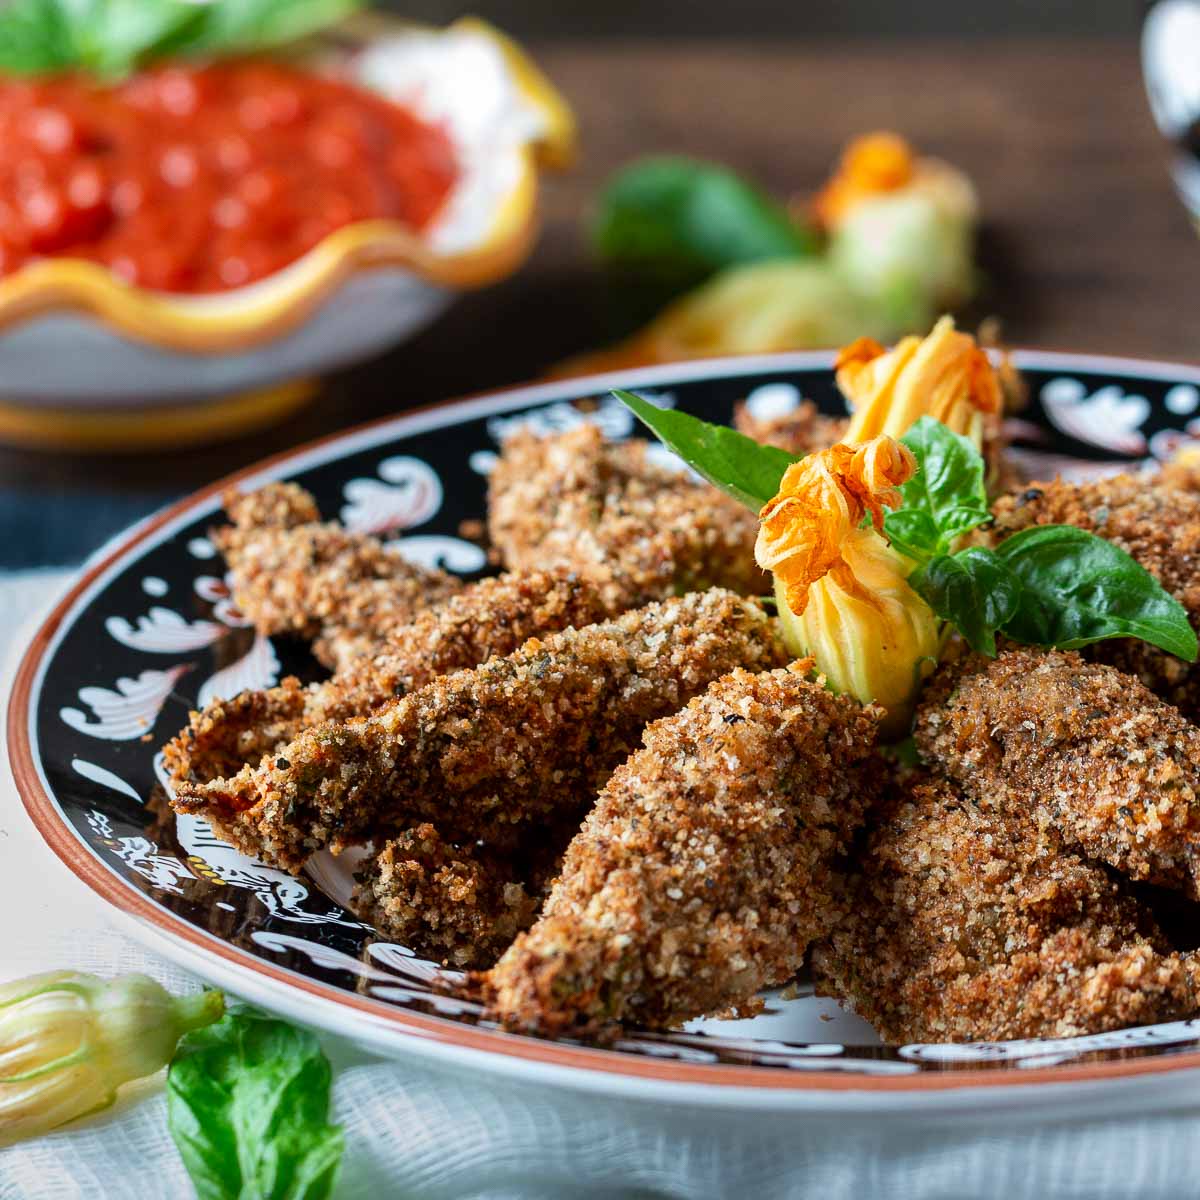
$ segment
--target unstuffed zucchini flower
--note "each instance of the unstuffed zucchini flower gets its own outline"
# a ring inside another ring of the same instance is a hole
[[[211,991],[175,998],[149,977],[135,973],[110,982],[88,974],[59,971],[34,976],[0,987],[0,1145],[43,1134],[73,1119],[111,1105],[121,1085],[167,1066],[182,1035],[218,1020],[225,1007],[220,992]]]
[[[860,443],[884,434],[900,439],[921,416],[931,416],[956,433],[971,438],[979,450],[1003,408],[1000,381],[987,355],[970,335],[956,330],[951,316],[942,317],[925,338],[906,337],[889,350],[869,338],[861,338],[840,350],[835,364],[837,383],[854,412],[845,435],[846,442]]]
[[[919,683],[938,658],[940,624],[931,609],[906,581],[915,564],[892,548],[882,533],[884,508],[899,506],[899,486],[912,477],[917,464],[905,445],[884,434],[858,446],[840,444],[797,461],[784,473],[778,495],[762,509],[755,556],[760,566],[772,573],[787,648],[797,656],[810,656],[833,689],[882,706],[889,712],[885,731],[898,737],[906,731]]]
[[[873,133],[854,139],[845,149],[837,169],[811,206],[812,217],[829,235],[829,258],[836,271],[856,293],[872,297],[887,315],[894,330],[927,329],[938,310],[962,304],[975,289],[974,246],[979,207],[974,188],[965,174],[942,160],[918,155],[904,139],[892,133]]]

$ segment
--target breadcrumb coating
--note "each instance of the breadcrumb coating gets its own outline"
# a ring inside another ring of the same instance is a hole
[[[1173,887],[1200,899],[1200,730],[1133,678],[1109,666],[1086,661],[1074,652],[1008,649],[993,661],[972,656],[958,664],[946,664],[934,676],[919,706],[914,733],[921,756],[951,777],[971,798],[982,805],[1036,814],[1039,822],[1055,824],[1068,844],[1134,878]]]
[[[713,684],[682,711],[656,722],[644,732],[644,746],[614,773],[571,845],[538,924],[516,941],[482,983],[489,1014],[512,1030],[551,1036],[604,1037],[618,1022],[669,1028],[695,1016],[752,1004],[758,989],[787,981],[797,970],[811,941],[827,932],[836,916],[833,861],[861,821],[873,786],[872,751],[880,709],[867,709],[804,678],[799,669],[752,674],[740,669]]]
[[[442,572],[412,565],[376,537],[345,530],[335,523],[320,523],[314,500],[295,484],[272,483],[250,495],[229,491],[223,500],[233,524],[213,531],[211,539],[224,556],[233,581],[234,600],[263,635],[286,633],[312,639],[321,634],[327,647],[336,646],[336,637],[350,635],[385,640],[391,631],[410,622],[421,609],[461,589],[462,582]],[[339,666],[335,649],[317,655],[328,665]]]
[[[288,529],[320,521],[320,514],[314,497],[294,482],[279,481],[268,484],[252,492],[244,493],[232,488],[223,494],[222,501],[227,515],[233,524],[234,531],[251,532],[262,529]]]
[[[811,400],[802,400],[795,409],[775,417],[761,418],[754,416],[745,402],[739,402],[734,409],[734,425],[737,430],[761,444],[774,446],[794,455],[804,455],[826,449],[842,441],[849,422],[849,417],[836,417],[821,412]]]
[[[508,439],[489,481],[489,533],[507,568],[517,570],[566,568],[600,581],[611,608],[621,609],[716,585],[744,594],[765,594],[770,582],[754,561],[753,547],[757,529],[756,515],[709,485],[652,463],[643,440],[607,445],[596,427],[586,425],[547,439],[523,432]]]
[[[871,833],[854,860],[858,871],[847,880],[844,912],[828,940],[813,947],[814,977],[818,993],[846,999],[890,1043],[983,1041],[1084,1035],[1191,1015],[1198,1005],[1187,963],[1167,947],[1149,914],[1102,868],[1065,849],[1055,829],[1040,824],[1015,795],[1010,809],[974,803],[945,781],[917,776],[871,814]]]
[[[165,766],[176,784],[227,777],[315,725],[364,716],[436,678],[515,651],[529,638],[554,633],[569,627],[580,628],[609,617],[597,586],[577,576],[531,572],[509,574],[479,581],[422,612],[392,634],[389,651],[350,663],[329,680],[303,687],[291,676],[276,687],[211,702],[203,711],[190,714],[189,725],[164,748]]]
[[[1039,483],[999,500],[993,509],[996,520],[991,536],[996,542],[1022,529],[1044,524],[1069,524],[1104,537],[1128,553],[1186,608],[1193,627],[1200,630],[1200,494],[1156,485],[1139,475],[1126,474],[1080,484],[1063,482]],[[1136,639],[1115,639],[1089,647],[1086,655],[1137,676],[1153,691],[1181,710],[1190,720],[1200,720],[1200,672],[1192,665]]]
[[[474,847],[467,848],[445,842],[431,823],[424,823],[387,842],[358,872],[350,906],[355,913],[375,927],[379,934],[460,969],[483,966],[495,961],[516,935],[533,924],[540,898],[514,877],[514,868],[505,860]]]
[[[715,588],[633,611],[614,620],[529,641],[513,654],[436,680],[368,717],[307,730],[278,753],[228,779],[178,786],[174,800],[176,810],[204,815],[239,848],[268,862],[296,871],[315,850],[383,839],[426,819],[456,843],[482,838],[495,845],[512,844],[529,823],[581,813],[621,760],[629,754],[646,724],[679,708],[713,680],[740,665],[762,670],[788,661],[776,624],[756,603]]]
[[[1184,445],[1174,456],[1163,464],[1154,481],[1159,486],[1191,493],[1200,493],[1200,445],[1193,441]]]

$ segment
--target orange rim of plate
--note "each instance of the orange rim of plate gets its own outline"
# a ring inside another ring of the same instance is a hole
[[[239,290],[194,296],[151,291],[128,284],[98,263],[68,257],[34,262],[0,281],[0,331],[36,316],[63,311],[90,314],[115,332],[152,346],[192,353],[217,353],[262,345],[295,328],[350,277],[362,269],[401,267],[432,286],[459,289],[479,288],[512,273],[528,256],[536,232],[538,178],[541,167],[561,168],[572,162],[576,151],[576,123],[563,98],[520,47],[483,21],[465,17],[446,30],[472,32],[489,40],[498,48],[522,97],[543,115],[544,128],[538,139],[521,148],[520,174],[509,191],[499,199],[490,225],[475,246],[454,254],[438,254],[424,239],[395,220],[358,221],[333,232],[302,257],[273,275]],[[414,28],[409,22],[391,21],[383,23],[397,31]]]
[[[785,1093],[810,1092],[908,1093],[1092,1083],[1102,1080],[1171,1073],[1200,1067],[1200,1051],[1177,1052],[1156,1057],[1040,1068],[1035,1072],[958,1069],[893,1076],[815,1070],[797,1073],[777,1068],[723,1064],[718,1066],[654,1059],[503,1034],[395,1008],[381,1001],[297,975],[219,941],[158,906],[107,870],[66,825],[41,781],[29,735],[29,717],[34,684],[52,639],[79,597],[103,573],[170,521],[238,484],[328,443],[391,423],[393,416],[374,420],[285,451],[229,475],[153,516],[91,563],[35,633],[15,676],[8,711],[7,743],[13,775],[27,813],[40,835],[73,874],[109,903],[149,924],[156,932],[258,978],[383,1022],[396,1032],[479,1053],[628,1080]],[[405,410],[404,416],[445,408],[479,396],[502,396],[528,390],[528,383]],[[710,360],[715,374],[738,359]],[[587,377],[569,381],[587,395]],[[1105,361],[1099,356],[1079,355],[1079,360]],[[605,377],[604,388],[623,385]],[[1136,360],[1108,360],[1135,365]],[[771,356],[748,356],[764,362]]]

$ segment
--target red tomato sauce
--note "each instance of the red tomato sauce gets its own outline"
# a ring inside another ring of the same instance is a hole
[[[39,257],[78,257],[102,263],[133,284],[173,292],[211,292],[235,288],[265,277],[298,258],[334,230],[361,219],[393,218],[419,232],[436,216],[457,176],[454,152],[446,133],[379,96],[343,82],[270,61],[243,60],[198,67],[175,65],[146,71],[112,87],[71,76],[34,80],[0,80],[0,273],[6,274]]]

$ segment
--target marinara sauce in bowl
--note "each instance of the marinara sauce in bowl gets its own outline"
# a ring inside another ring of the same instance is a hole
[[[457,174],[455,150],[446,131],[367,89],[271,60],[241,60],[196,67],[174,65],[144,72],[114,86],[103,86],[79,75],[34,81],[0,79],[0,272],[9,273],[41,257],[67,255],[103,264],[128,283],[166,292],[215,292],[243,286],[269,276],[298,258],[336,230],[361,220],[393,219],[416,233],[424,229],[445,201]]]
[[[281,415],[297,394],[297,382],[395,345],[433,318],[456,291],[486,285],[517,269],[533,242],[539,170],[569,161],[574,149],[574,122],[563,100],[517,46],[482,22],[468,19],[438,31],[385,20],[338,28],[284,58],[254,57],[207,63],[168,62],[112,84],[73,74],[0,82],[0,375],[0,440],[85,449],[137,448],[160,443],[145,408],[162,409],[171,444],[243,430]]]

